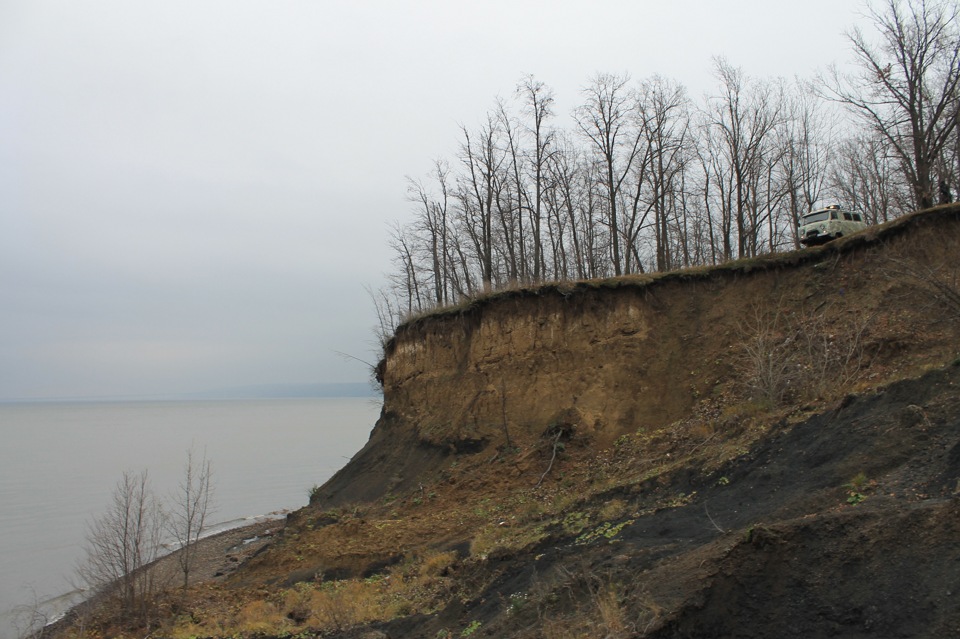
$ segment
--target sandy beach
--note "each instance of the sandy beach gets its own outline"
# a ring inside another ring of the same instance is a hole
[[[203,538],[197,543],[194,559],[190,574],[190,583],[195,583],[223,579],[246,561],[271,543],[274,537],[285,525],[285,518],[260,521],[250,525],[232,529]],[[165,579],[171,579],[174,584],[181,578],[177,552],[159,559],[154,568]]]

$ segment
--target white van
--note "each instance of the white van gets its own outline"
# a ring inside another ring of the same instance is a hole
[[[812,246],[826,243],[833,239],[865,229],[867,225],[862,214],[858,212],[842,210],[839,205],[833,205],[813,211],[802,216],[799,221],[798,235],[800,243],[806,246]]]

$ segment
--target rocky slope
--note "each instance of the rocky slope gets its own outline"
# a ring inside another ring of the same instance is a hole
[[[960,276],[960,207],[946,205],[817,248],[705,269],[507,291],[413,320],[398,330],[378,371],[384,390],[384,410],[366,446],[297,513],[268,547],[223,579],[196,585],[189,600],[168,605],[158,636],[521,637],[939,637],[960,635],[960,392]]]

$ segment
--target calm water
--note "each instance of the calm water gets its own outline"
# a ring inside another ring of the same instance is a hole
[[[47,601],[70,590],[75,566],[82,556],[87,523],[104,511],[122,472],[147,469],[155,493],[164,498],[176,489],[189,447],[206,452],[214,471],[216,511],[210,521],[229,522],[306,505],[310,488],[332,476],[365,443],[381,409],[379,399],[361,398],[164,402],[0,404],[0,610],[0,639],[14,639],[16,633],[12,610],[37,601]]]

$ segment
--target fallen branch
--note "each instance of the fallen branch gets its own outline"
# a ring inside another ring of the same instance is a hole
[[[563,433],[563,429],[559,429],[556,435],[553,445],[553,451],[551,459],[547,468],[541,476],[537,483],[534,487],[539,487],[544,479],[551,470],[557,455],[557,451],[559,440]]]
[[[712,517],[709,512],[706,501],[704,503],[704,508],[706,515],[716,530],[722,534],[724,534],[727,532],[724,529],[720,527]]]
[[[718,434],[715,432],[709,436],[691,449],[688,454],[692,454],[694,452],[699,448],[714,438]]]

